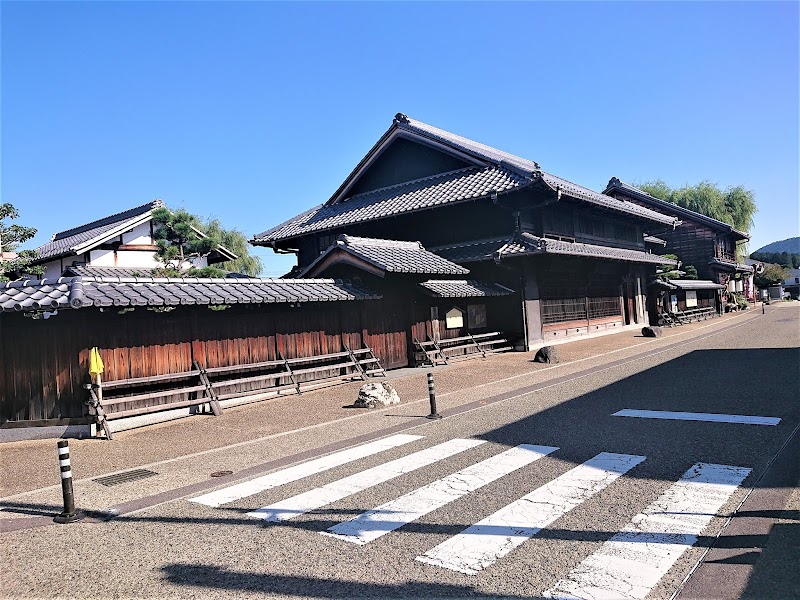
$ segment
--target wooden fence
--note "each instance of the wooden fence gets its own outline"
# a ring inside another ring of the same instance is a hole
[[[286,305],[258,306],[235,305],[223,311],[213,311],[204,306],[183,306],[165,314],[139,308],[123,315],[115,307],[101,312],[97,309],[65,310],[48,319],[33,320],[20,314],[2,314],[0,323],[0,423],[82,418],[86,413],[84,402],[88,395],[83,386],[88,380],[88,361],[91,347],[99,346],[105,366],[104,381],[110,381],[192,371],[195,360],[207,369],[276,360],[282,355],[288,359],[335,353],[369,345],[386,369],[408,365],[408,342],[409,319],[402,316],[409,310],[389,300],[355,302],[307,303],[294,308]],[[244,382],[233,391],[246,395],[259,387],[257,382]],[[133,408],[145,407],[161,401],[144,399]]]

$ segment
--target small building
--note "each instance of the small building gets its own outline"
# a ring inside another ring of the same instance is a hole
[[[672,279],[670,280],[658,280],[651,283],[648,298],[648,311],[650,315],[650,322],[654,324],[669,322],[677,316],[695,312],[701,312],[707,317],[713,314],[720,315],[725,311],[722,296],[725,286],[709,280],[686,280]]]
[[[123,277],[148,276],[152,270],[161,266],[155,258],[157,248],[155,244],[152,211],[166,206],[161,200],[156,200],[137,207],[53,234],[50,241],[36,249],[38,258],[29,264],[44,267],[43,278],[54,279],[63,276],[119,276]],[[238,258],[235,254],[221,246],[208,256],[197,259],[190,265],[199,268]],[[196,229],[198,236],[204,237],[203,233]]]

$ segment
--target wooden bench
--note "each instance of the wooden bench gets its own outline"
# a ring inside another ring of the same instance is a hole
[[[354,351],[346,346],[344,351],[330,354],[286,359],[280,352],[278,360],[218,367],[205,368],[197,361],[193,362],[193,370],[183,372],[101,382],[100,386],[87,383],[89,412],[104,430],[108,439],[112,437],[106,421],[185,407],[208,405],[215,416],[223,414],[220,401],[254,394],[291,392],[298,394],[325,384],[386,375],[379,359],[369,346]]]
[[[489,354],[503,352],[513,349],[507,337],[500,331],[480,334],[469,334],[465,336],[436,341],[428,336],[427,341],[421,341],[415,338],[414,342],[420,362],[434,366],[445,364],[455,361],[481,357],[485,358]]]

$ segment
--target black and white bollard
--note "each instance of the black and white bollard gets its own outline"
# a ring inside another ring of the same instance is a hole
[[[84,518],[86,514],[81,511],[76,510],[75,506],[69,448],[69,444],[67,440],[62,440],[57,443],[58,449],[60,472],[64,505],[64,509],[62,513],[53,518],[56,523],[70,523],[78,521]]]
[[[428,371],[427,376],[428,387],[430,403],[430,414],[425,418],[432,419],[441,419],[442,417],[437,411],[434,384],[433,373]]]

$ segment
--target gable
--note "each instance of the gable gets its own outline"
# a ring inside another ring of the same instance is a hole
[[[396,137],[361,175],[352,187],[347,192],[348,197],[362,193],[408,181],[465,168],[474,164],[432,147],[403,137]]]

